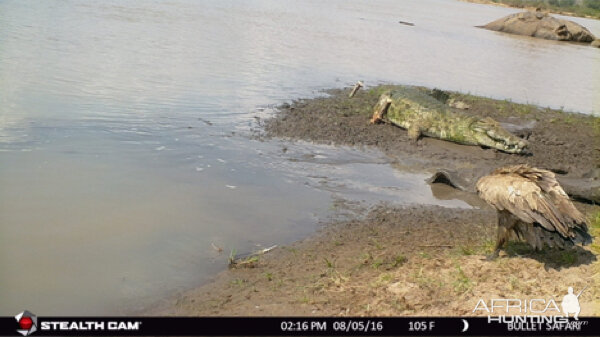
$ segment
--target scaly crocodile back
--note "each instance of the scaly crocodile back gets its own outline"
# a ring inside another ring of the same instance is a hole
[[[447,106],[430,95],[416,88],[400,88],[386,93],[391,97],[392,101],[387,111],[387,119],[392,123],[403,128],[409,129],[412,127],[418,127],[421,133],[427,136],[469,145],[478,145],[477,140],[472,135],[471,124],[479,119],[463,113],[452,111]]]

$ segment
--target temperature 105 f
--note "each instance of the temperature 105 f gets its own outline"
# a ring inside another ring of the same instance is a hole
[[[410,321],[409,324],[409,331],[431,331],[434,327],[436,322],[432,321]]]

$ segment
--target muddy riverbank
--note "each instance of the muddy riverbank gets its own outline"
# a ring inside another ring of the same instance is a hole
[[[519,104],[504,100],[498,100],[453,92],[448,92],[448,101],[460,102],[469,107],[466,112],[477,116],[494,118],[506,128],[529,142],[529,155],[515,155],[475,146],[466,146],[427,137],[421,138],[416,145],[408,138],[407,131],[390,124],[369,125],[368,121],[380,93],[394,86],[380,86],[361,91],[352,99],[347,98],[347,90],[329,90],[326,97],[296,101],[281,108],[277,117],[265,122],[266,136],[308,140],[315,142],[342,145],[375,147],[390,156],[399,169],[433,173],[442,170],[455,172],[471,186],[477,178],[500,166],[526,163],[536,167],[546,168],[558,173],[562,183],[575,185],[573,190],[583,186],[589,190],[593,184],[594,191],[583,194],[597,198],[598,191],[598,168],[600,164],[600,119],[593,116],[556,110],[525,104]],[[420,88],[426,92],[430,89]]]
[[[589,286],[581,298],[582,315],[600,315],[600,264],[596,257],[600,250],[597,237],[600,231],[600,207],[591,204],[575,203],[590,219],[595,240],[591,246],[569,250],[532,251],[527,245],[512,242],[498,260],[489,262],[483,258],[492,250],[495,234],[496,211],[479,203],[474,209],[456,209],[419,205],[402,207],[384,203],[369,208],[359,204],[340,202],[338,208],[339,218],[331,220],[314,235],[291,245],[277,248],[243,268],[235,268],[219,274],[212,283],[181,294],[153,310],[151,314],[184,315],[232,315],[253,316],[276,315],[476,315],[473,310],[479,298],[549,298],[563,296],[569,286],[579,289]],[[391,125],[368,125],[372,107],[384,86],[361,91],[354,99],[348,99],[346,90],[329,90],[326,97],[297,101],[281,107],[277,115],[263,124],[265,130],[258,136],[308,140],[321,143],[377,148],[390,156],[398,169],[434,172],[439,169],[466,170],[475,175],[506,164],[525,163],[550,169],[578,179],[591,175],[598,166],[600,153],[598,145],[599,120],[589,116],[455,93],[450,93],[450,98],[469,105],[469,112],[497,119],[530,142],[532,155],[517,156],[471,146],[463,146],[424,137],[416,145],[410,142],[404,130]],[[470,193],[456,194],[448,187],[449,197],[469,198]]]

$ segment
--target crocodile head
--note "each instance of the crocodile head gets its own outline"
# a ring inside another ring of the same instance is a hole
[[[479,144],[485,146],[509,153],[523,153],[527,146],[527,141],[512,134],[506,130],[496,121],[488,117],[476,121],[471,125],[471,129],[475,138],[476,138]]]

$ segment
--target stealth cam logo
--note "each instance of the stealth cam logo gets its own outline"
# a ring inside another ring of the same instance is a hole
[[[26,310],[14,316],[19,325],[19,329],[16,331],[24,336],[28,336],[37,331],[37,327],[38,323],[37,320],[37,316]]]

